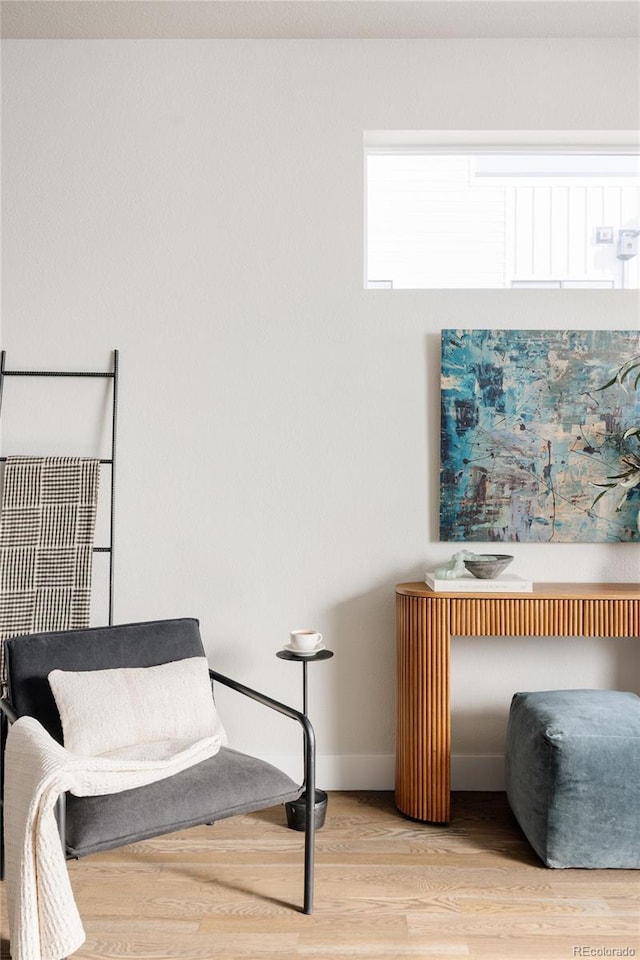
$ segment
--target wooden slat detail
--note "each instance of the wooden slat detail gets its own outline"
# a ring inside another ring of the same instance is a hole
[[[617,637],[640,637],[640,601],[630,600],[590,600],[584,600],[584,634],[588,636]]]
[[[423,598],[417,599],[397,596],[397,669],[398,685],[397,708],[396,795],[397,807],[408,816],[432,822],[447,822],[449,818],[450,764],[449,643],[449,604]]]
[[[571,600],[528,598],[507,598],[503,597],[469,598],[451,599],[451,635],[459,636],[574,636],[583,634],[583,601],[576,599]]]

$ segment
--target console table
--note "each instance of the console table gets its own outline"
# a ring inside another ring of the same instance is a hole
[[[640,584],[536,584],[532,593],[455,593],[452,580],[452,592],[434,592],[424,583],[403,583],[396,586],[397,688],[397,726],[395,800],[399,811],[415,819],[445,824],[450,819],[450,763],[451,741],[450,692],[450,640],[452,636],[555,636],[640,637]]]

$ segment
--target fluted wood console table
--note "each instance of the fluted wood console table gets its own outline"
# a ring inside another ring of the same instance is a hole
[[[397,673],[397,731],[395,800],[399,811],[415,819],[444,824],[450,819],[450,762],[451,740],[450,696],[450,640],[452,636],[561,636],[640,637],[640,586],[629,584],[536,584],[532,593],[435,593],[424,582],[398,584],[396,589]]]

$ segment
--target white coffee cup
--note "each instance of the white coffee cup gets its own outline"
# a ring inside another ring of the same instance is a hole
[[[290,646],[294,651],[303,652],[312,652],[322,641],[322,634],[316,631],[305,629],[301,629],[290,632]]]

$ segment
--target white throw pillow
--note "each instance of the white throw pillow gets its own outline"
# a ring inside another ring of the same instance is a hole
[[[218,735],[227,741],[213,701],[207,661],[205,657],[196,657],[143,668],[123,668],[74,672],[59,670],[52,671],[48,678],[61,718],[65,748],[77,754],[97,756],[136,745],[161,741],[192,740]]]

